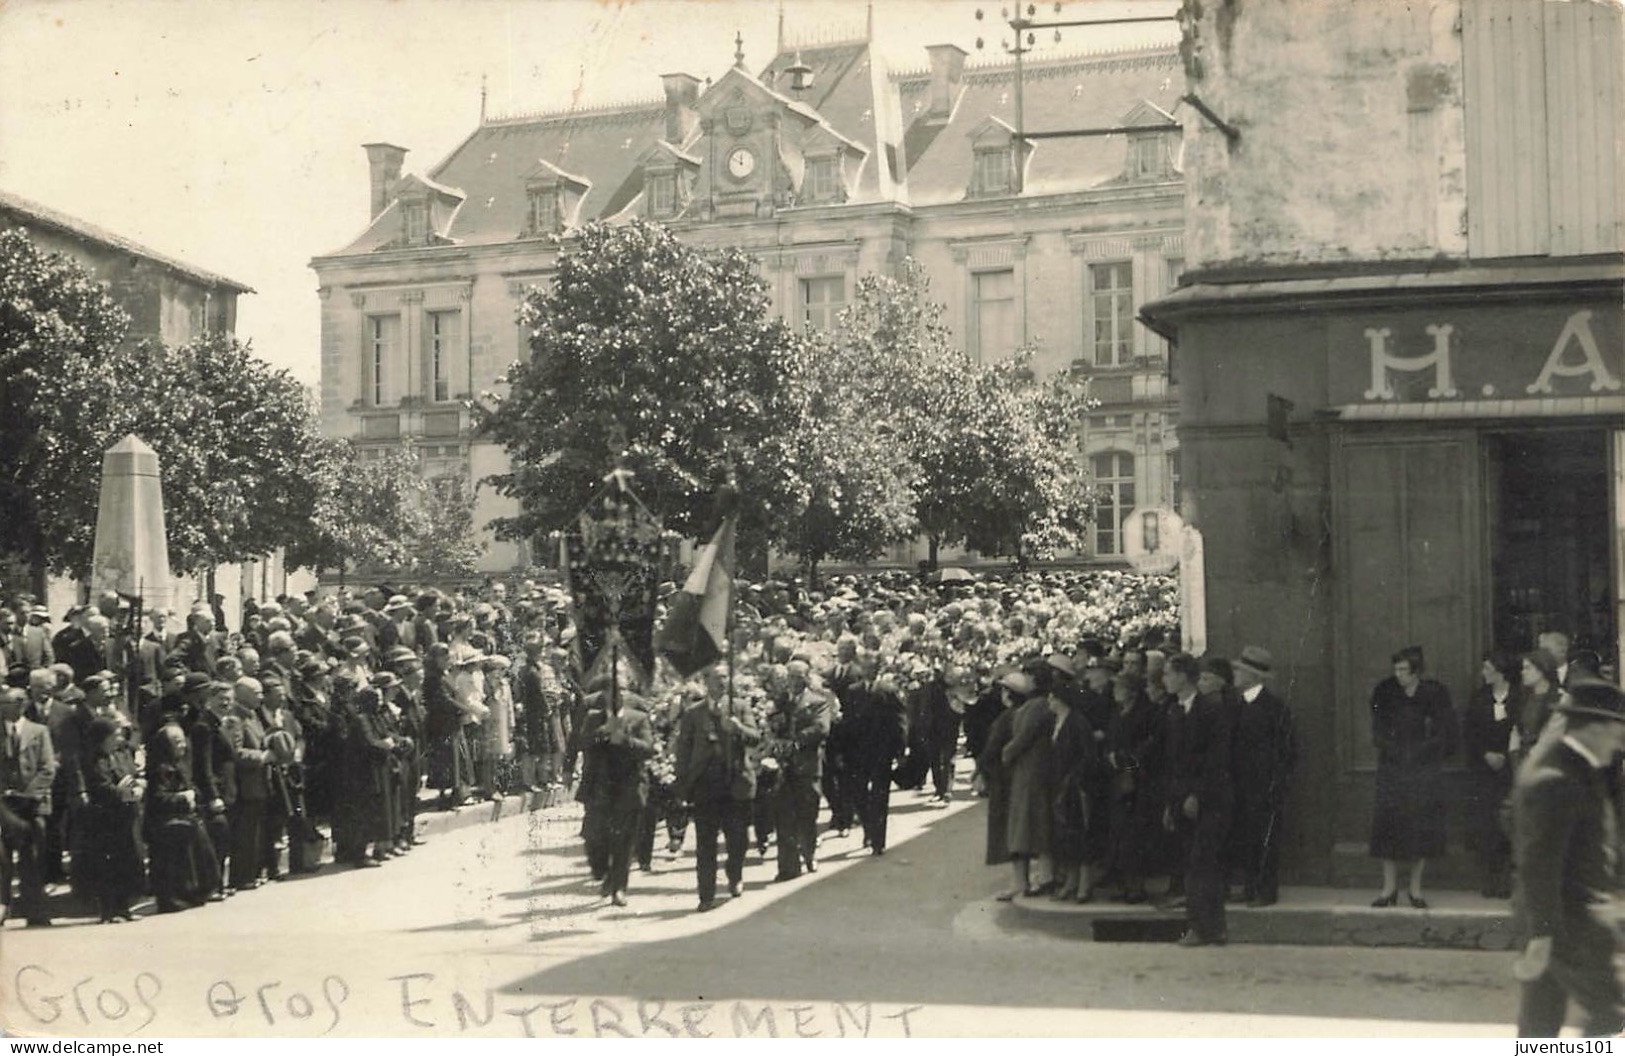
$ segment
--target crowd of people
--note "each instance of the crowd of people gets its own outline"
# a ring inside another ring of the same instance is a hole
[[[1012,870],[1004,897],[1151,902],[1186,912],[1188,946],[1226,942],[1225,901],[1274,904],[1285,815],[1298,748],[1291,710],[1268,686],[1274,661],[1256,644],[1229,658],[1180,653],[1172,580],[1094,569],[932,584],[905,572],[836,577],[818,591],[780,580],[738,586],[727,657],[685,680],[662,661],[647,676],[584,662],[568,592],[554,585],[490,583],[480,590],[399,592],[389,587],[245,603],[241,628],[228,633],[215,606],[195,603],[177,626],[163,608],[140,614],[114,593],[68,611],[61,628],[27,596],[0,610],[0,712],[7,733],[0,784],[0,893],[31,926],[50,923],[46,885],[66,884],[107,922],[131,919],[135,897],[150,891],[160,913],[213,903],[324,862],[371,869],[414,849],[421,809],[456,809],[518,790],[581,801],[588,867],[606,899],[625,905],[633,869],[649,869],[661,831],[674,855],[693,829],[700,910],[718,906],[720,866],[731,898],[741,895],[745,855],[774,848],[780,882],[818,870],[819,814],[838,837],[858,828],[870,854],[885,854],[891,792],[914,788],[946,805],[962,758],[987,806],[986,862]],[[1473,787],[1469,808],[1487,896],[1511,894],[1511,774],[1540,738],[1571,669],[1595,671],[1592,658],[1551,634],[1523,657],[1486,656],[1482,689],[1459,718],[1441,684],[1423,677],[1421,650],[1404,650],[1371,700],[1378,765],[1371,853],[1386,865],[1378,907],[1397,904],[1400,866],[1410,862],[1409,904],[1425,908],[1421,867],[1444,850],[1444,766],[1464,744]]]
[[[150,890],[160,914],[217,902],[288,875],[316,870],[329,843],[335,864],[373,869],[420,844],[416,823],[425,788],[439,791],[437,805],[451,810],[519,788],[542,792],[567,780],[565,730],[575,699],[566,598],[562,591],[526,583],[523,596],[510,605],[505,584],[492,584],[481,593],[429,591],[409,597],[387,588],[244,603],[241,628],[227,634],[218,604],[195,603],[177,625],[161,606],[142,613],[114,592],[68,611],[60,628],[30,596],[0,610],[0,712],[7,731],[0,784],[0,884],[7,916],[22,916],[31,927],[51,924],[47,885],[66,885],[107,924],[131,919],[137,894]]]

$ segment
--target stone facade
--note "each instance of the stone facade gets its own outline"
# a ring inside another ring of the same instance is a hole
[[[1027,130],[1125,127],[1127,134],[1020,145],[1012,138],[1014,72],[1008,64],[969,66],[957,46],[933,46],[919,71],[889,72],[866,40],[784,49],[757,73],[740,58],[711,83],[680,73],[659,78],[660,101],[484,121],[449,157],[422,176],[403,171],[403,148],[369,143],[371,209],[366,230],[348,246],[313,261],[322,295],[322,414],[328,431],[382,446],[406,437],[432,450],[437,469],[481,477],[504,467],[502,453],[471,436],[460,400],[495,387],[506,366],[529,353],[514,316],[528,288],[547,282],[572,227],[638,216],[665,222],[693,244],[738,246],[758,259],[776,312],[793,323],[826,327],[850,300],[861,275],[892,272],[906,256],[922,261],[954,336],[971,354],[992,359],[1037,342],[1040,369],[1085,378],[1102,406],[1079,425],[1080,455],[1110,469],[1119,510],[1174,501],[1176,397],[1168,384],[1166,342],[1132,323],[1139,304],[1167,292],[1183,258],[1183,190],[1172,118],[1181,66],[1171,47],[1027,63],[1024,111]],[[485,566],[500,571],[528,559],[517,547],[495,544]],[[1117,559],[1121,545],[1114,523],[1085,555]],[[479,524],[509,510],[483,486],[477,498]],[[908,564],[924,556],[924,544],[898,546],[890,559]]]
[[[235,331],[237,296],[254,292],[244,285],[152,251],[129,240],[42,205],[5,192],[0,192],[0,227],[24,229],[39,248],[72,257],[96,277],[132,319],[127,341],[155,340],[178,346],[206,333]]]
[[[1308,880],[1375,881],[1368,854],[1375,759],[1368,696],[1402,646],[1422,645],[1429,670],[1462,709],[1478,686],[1486,650],[1525,651],[1544,628],[1567,629],[1578,645],[1616,663],[1625,617],[1620,489],[1625,478],[1625,241],[1619,193],[1622,8],[1616,3],[1490,0],[1352,4],[1186,0],[1183,52],[1191,91],[1229,131],[1191,107],[1184,110],[1189,267],[1179,288],[1142,309],[1141,317],[1175,344],[1188,517],[1205,539],[1208,646],[1222,656],[1262,644],[1277,657],[1275,683],[1296,708],[1303,760],[1285,837],[1293,870]],[[1427,872],[1445,882],[1476,884],[1465,855],[1463,796],[1450,798],[1452,857]]]

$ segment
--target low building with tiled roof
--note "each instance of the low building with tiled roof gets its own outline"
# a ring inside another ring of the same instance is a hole
[[[757,71],[740,54],[713,81],[678,72],[658,77],[659,99],[485,120],[447,157],[422,174],[404,173],[405,148],[368,144],[372,205],[366,225],[352,242],[314,260],[322,297],[324,423],[331,432],[385,445],[413,436],[433,472],[467,472],[475,481],[504,468],[502,451],[471,438],[465,398],[490,386],[524,350],[513,315],[528,286],[546,282],[571,231],[591,221],[643,217],[667,223],[687,241],[738,246],[758,258],[780,314],[803,325],[830,326],[864,273],[888,271],[909,255],[925,264],[950,326],[970,353],[989,360],[1039,342],[1039,367],[1084,378],[1101,405],[1079,424],[1080,452],[1112,499],[1086,557],[1121,560],[1121,518],[1136,505],[1174,505],[1178,498],[1177,448],[1164,342],[1132,323],[1139,304],[1169,290],[1182,258],[1184,194],[1173,119],[1184,78],[1173,47],[1070,56],[1025,63],[1022,116],[1015,114],[1015,71],[1010,63],[970,64],[956,45],[930,46],[920,71],[892,73],[867,39],[783,47]],[[1119,131],[1079,138],[1022,138],[1017,123],[1029,134],[1090,128]],[[494,545],[487,554],[492,571],[524,559],[512,546]],[[477,513],[482,522],[509,511],[483,488]],[[920,555],[902,546],[892,557],[907,562]]]
[[[241,283],[148,248],[118,234],[10,192],[0,191],[0,230],[21,228],[40,248],[69,256],[91,271],[132,319],[127,341],[158,340],[171,345],[180,345],[206,333],[235,331],[237,296],[255,291]]]

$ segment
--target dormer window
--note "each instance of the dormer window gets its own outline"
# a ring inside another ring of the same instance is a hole
[[[1167,137],[1161,134],[1142,134],[1129,136],[1126,176],[1132,180],[1161,179],[1169,176],[1172,168],[1172,162]]]
[[[402,240],[408,245],[424,245],[428,239],[428,205],[426,201],[402,201]]]
[[[649,175],[647,186],[647,202],[649,215],[656,218],[671,217],[676,213],[676,173],[662,173]]]
[[[840,188],[839,160],[833,157],[808,159],[806,166],[801,197],[804,202],[828,202],[838,200]]]
[[[556,233],[562,227],[562,215],[559,192],[556,188],[535,188],[529,192],[529,233],[541,235]]]
[[[1011,192],[1013,168],[1012,149],[1004,148],[978,149],[974,155],[972,190],[974,194],[989,196],[1007,194]]]

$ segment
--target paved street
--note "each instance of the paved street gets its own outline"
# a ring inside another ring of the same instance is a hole
[[[260,889],[201,910],[111,927],[88,924],[3,932],[5,1025],[10,1032],[85,1035],[289,1034],[640,1034],[1041,1034],[1235,1036],[1324,1035],[1509,1035],[1516,1000],[1505,953],[1247,946],[1188,951],[1166,945],[1094,944],[1003,930],[988,896],[1004,877],[979,865],[983,819],[981,805],[964,801],[945,811],[908,792],[894,795],[894,846],[881,860],[860,851],[858,836],[828,842],[819,874],[787,884],[770,883],[773,867],[750,857],[745,898],[708,915],[695,914],[691,855],[667,861],[661,842],[652,874],[634,875],[631,906],[618,910],[597,898],[578,853],[573,810],[517,815],[444,835],[381,870],[333,871]]]

